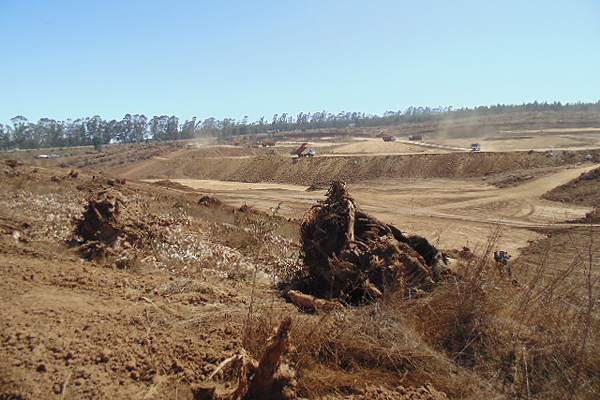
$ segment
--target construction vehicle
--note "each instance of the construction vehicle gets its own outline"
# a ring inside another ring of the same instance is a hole
[[[420,134],[413,134],[408,137],[408,139],[412,141],[415,140],[423,140],[423,136]]]
[[[314,149],[310,149],[307,153],[304,153],[308,145],[308,143],[303,143],[301,146],[290,154],[294,155],[299,158],[304,157],[313,157],[316,153]]]
[[[385,136],[387,137],[382,137],[383,141],[388,142],[395,141],[398,139],[394,136]]]
[[[480,151],[481,149],[481,147],[479,143],[474,143],[472,144],[471,145],[471,151]]]

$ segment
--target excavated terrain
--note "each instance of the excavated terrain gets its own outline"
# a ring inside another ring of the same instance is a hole
[[[578,165],[584,162],[600,163],[600,150],[580,150],[576,151],[515,152],[448,153],[442,154],[407,155],[384,155],[322,156],[294,160],[290,155],[266,155],[254,157],[207,157],[195,158],[189,155],[181,158],[176,156],[145,163],[143,168],[136,168],[126,171],[116,170],[120,176],[138,179],[176,179],[180,178],[205,179],[244,182],[272,182],[302,185],[323,184],[336,180],[352,183],[368,181],[377,178],[417,178],[421,179],[442,178],[468,178],[490,176],[527,171],[531,173],[546,168]]]
[[[131,182],[103,176],[24,166],[17,162],[3,163],[0,205],[1,326],[0,398],[12,399],[89,398],[205,398],[207,387],[222,388],[206,398],[227,398],[229,381],[235,383],[232,372],[220,372],[214,377],[220,362],[237,354],[249,354],[259,360],[271,330],[283,315],[293,316],[291,340],[303,340],[302,325],[316,323],[282,298],[272,285],[291,277],[298,269],[299,246],[292,237],[298,235],[298,224],[289,236],[276,234],[277,230],[290,231],[286,219],[259,213],[249,208],[237,210],[211,202],[195,191],[173,193],[170,187]],[[353,398],[367,398],[371,392],[378,398],[443,399],[446,395],[424,384],[386,386],[382,380],[377,380],[363,390],[356,391]],[[299,377],[289,398],[313,397],[315,391],[332,399],[337,398],[335,386],[313,388]],[[291,363],[298,369],[298,356],[291,356]]]
[[[600,194],[600,168],[596,168],[596,169],[583,173],[577,178],[564,185],[559,186],[548,192],[544,197],[551,200],[585,205],[598,207],[600,204],[600,195],[596,196],[590,196],[590,193],[595,193]]]
[[[600,253],[596,182],[600,152],[592,126],[530,120],[524,117],[513,122],[514,133],[501,133],[490,123],[482,148],[495,144],[505,150],[476,152],[433,149],[398,142],[386,148],[368,132],[359,137],[319,135],[316,157],[293,160],[289,154],[304,137],[281,137],[274,155],[262,149],[218,145],[195,148],[184,143],[107,147],[102,154],[73,155],[56,160],[35,160],[35,152],[2,154],[0,178],[0,399],[77,399],[84,398],[191,399],[267,398],[354,399],[598,398],[600,394],[600,304],[597,289]],[[439,145],[469,146],[474,134],[467,131],[465,143],[443,143],[442,137],[460,128],[450,123],[445,130],[421,124],[404,133],[432,129]],[[493,258],[498,250],[509,250],[510,263]],[[540,138],[528,130],[561,128]],[[525,149],[537,137],[547,148]]]

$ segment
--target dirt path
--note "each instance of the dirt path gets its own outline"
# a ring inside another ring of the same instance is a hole
[[[483,219],[492,222],[501,223],[505,225],[529,227],[540,226],[578,218],[587,212],[588,208],[548,201],[540,199],[542,195],[555,187],[570,181],[581,174],[594,168],[588,166],[578,168],[568,169],[543,177],[531,180],[515,187],[500,189],[494,189],[478,193],[452,193],[451,203],[437,206],[427,210],[440,215],[448,216],[458,214],[464,219],[479,220]],[[474,212],[480,215],[474,216]]]
[[[465,246],[483,247],[490,237],[499,235],[499,245],[514,253],[528,242],[541,236],[528,228],[561,224],[565,221],[583,217],[589,208],[548,201],[540,198],[543,193],[576,177],[580,174],[598,165],[561,170],[551,175],[535,179],[512,188],[496,188],[480,180],[460,180],[438,179],[420,180],[412,179],[381,179],[359,184],[349,185],[350,191],[363,209],[383,221],[392,223],[409,232],[420,234],[433,239],[442,247],[453,248]],[[204,180],[178,179],[174,181],[210,194],[234,205],[246,204],[262,210],[272,209],[281,203],[280,214],[289,218],[302,218],[312,205],[324,198],[325,190],[307,192],[305,186],[262,183],[258,184]]]

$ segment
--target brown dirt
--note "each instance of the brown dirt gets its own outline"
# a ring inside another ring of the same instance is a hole
[[[241,348],[243,316],[251,294],[249,286],[234,283],[252,276],[253,261],[234,249],[211,241],[211,232],[221,228],[177,215],[178,209],[170,206],[178,200],[166,198],[158,201],[161,191],[141,191],[137,185],[116,187],[90,176],[56,182],[50,180],[55,172],[22,168],[14,178],[3,174],[0,201],[3,219],[0,239],[1,291],[1,328],[0,397],[29,399],[76,398],[191,398],[190,385],[207,377],[221,360]],[[125,263],[112,263],[123,254],[108,254],[104,260],[86,261],[78,254],[79,246],[69,248],[76,226],[75,220],[79,220],[79,235],[115,246],[115,239],[122,238],[121,250],[130,256]],[[151,225],[160,230],[161,242],[140,243],[138,234],[149,226],[144,210],[161,207],[165,224]],[[102,221],[88,216],[108,203],[122,207],[116,215],[104,211]],[[264,284],[267,274],[261,273],[257,290],[268,297]],[[95,200],[88,202],[87,197],[91,194]],[[281,300],[278,307],[287,308]],[[87,206],[88,217],[83,213]]]
[[[571,203],[595,207],[600,207],[600,168],[596,168],[596,169],[582,173],[579,177],[563,185],[561,185],[544,194],[544,198],[555,201]]]
[[[501,234],[498,245],[515,256],[528,240],[534,240],[543,236],[530,228],[559,225],[565,221],[581,219],[590,211],[590,207],[539,199],[543,194],[557,185],[567,182],[594,166],[584,166],[572,169],[567,167],[546,169],[538,176],[504,188],[490,185],[490,177],[466,179],[374,179],[364,183],[348,184],[349,190],[365,212],[386,223],[402,227],[407,233],[427,237],[438,247],[442,249],[469,247],[481,249],[485,247],[487,239],[498,230]],[[306,186],[269,183],[248,183],[202,180],[181,179],[176,182],[210,193],[229,204],[240,206],[245,204],[267,212],[277,207],[279,215],[301,221],[314,203],[322,199],[326,190],[306,191]]]
[[[457,153],[414,155],[360,156],[343,157],[323,156],[294,160],[289,156],[269,155],[246,158],[215,158],[187,159],[171,158],[144,164],[144,168],[130,170],[121,174],[127,178],[144,179],[180,179],[184,178],[205,179],[245,182],[271,182],[307,185],[329,183],[334,179],[354,183],[367,181],[377,178],[460,178],[491,176],[511,172],[530,171],[550,167],[558,167],[578,165],[585,162],[600,162],[600,152],[589,150],[575,152],[557,152]]]
[[[588,307],[586,271],[598,271],[597,227],[589,224],[567,230],[559,223],[585,215],[590,208],[540,199],[540,195],[596,166],[598,149],[454,154],[335,156],[293,161],[280,155],[254,157],[239,153],[222,158],[224,150],[148,147],[140,154],[134,146],[107,150],[105,157],[59,159],[67,168],[48,168],[48,162],[24,159],[0,166],[0,398],[31,399],[121,398],[195,398],[198,383],[236,382],[229,368],[208,379],[221,362],[244,351],[258,360],[274,327],[287,316],[291,316],[290,353],[285,360],[296,372],[297,396],[309,398],[399,399],[568,397],[598,398],[598,318]],[[461,269],[467,281],[438,287],[426,296],[408,299],[389,295],[370,305],[307,315],[283,300],[274,285],[299,272],[299,226],[286,218],[302,219],[311,206],[323,198],[324,190],[306,191],[307,184],[328,182],[335,177],[348,179],[350,192],[369,216],[426,237],[453,256],[450,267]],[[505,280],[485,258],[495,248],[510,250],[515,282]],[[104,258],[82,259],[81,242],[106,240]],[[85,210],[100,215],[103,225],[86,231],[107,233],[86,238],[75,232],[79,220],[92,227]],[[177,177],[271,181],[254,186],[238,182],[188,181],[184,190]],[[500,181],[511,174],[533,178],[511,181],[503,188],[487,184]],[[350,142],[330,141],[323,135],[323,148],[331,151]],[[174,182],[155,185],[137,181],[131,177],[150,177]],[[74,165],[103,169],[105,174],[84,170],[69,174]],[[198,203],[205,195],[236,207],[209,202],[208,207]],[[533,125],[516,121],[516,136]],[[468,244],[475,254],[463,258],[459,250]],[[108,202],[110,213],[96,209]],[[254,212],[235,211],[241,206]],[[560,129],[579,128],[568,124]]]

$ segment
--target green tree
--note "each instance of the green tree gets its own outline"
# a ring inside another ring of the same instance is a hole
[[[11,146],[11,139],[10,130],[8,126],[4,126],[3,124],[0,124],[0,147],[4,150],[8,150]]]
[[[86,130],[86,142],[91,142],[89,144],[102,143],[103,131],[104,131],[106,123],[100,116],[96,115],[91,118],[85,120]]]
[[[151,119],[150,124],[150,129],[151,137],[155,140],[167,140],[167,135],[168,121],[169,117],[165,115],[161,116],[155,116]]]
[[[179,139],[179,118],[176,116],[172,116],[168,118],[167,125],[167,130],[166,132],[168,140],[175,140]]]
[[[12,132],[13,139],[15,144],[17,148],[30,148],[32,144],[31,136],[29,131],[30,127],[29,121],[23,116],[19,115],[10,119],[13,125]]]
[[[147,138],[148,128],[148,120],[146,116],[142,114],[137,114],[132,117],[133,127],[132,133],[130,138],[129,138],[131,142],[135,142],[137,143],[141,142]]]
[[[117,136],[117,140],[122,143],[132,142],[134,138],[134,125],[133,116],[130,114],[126,114],[120,122],[119,127],[119,131]]]
[[[48,118],[41,118],[36,125],[37,136],[39,136],[40,143],[42,147],[62,147],[65,145],[64,130],[64,124]]]
[[[183,125],[181,131],[181,138],[184,139],[190,139],[194,137],[195,136],[196,124],[196,117],[193,117],[192,120],[186,120],[186,121]]]

